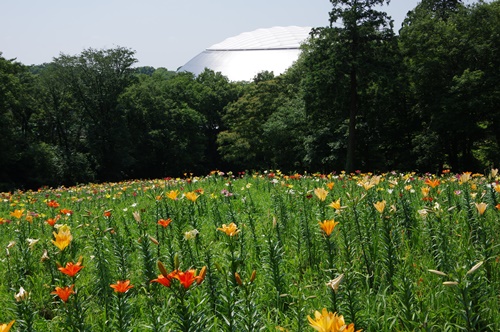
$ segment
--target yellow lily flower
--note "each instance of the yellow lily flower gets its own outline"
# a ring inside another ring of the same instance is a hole
[[[487,204],[483,202],[479,203],[475,203],[475,205],[479,214],[479,215],[483,215],[488,205],[489,204]]]
[[[465,183],[469,181],[472,178],[471,175],[473,173],[469,172],[464,172],[461,176],[460,174],[459,182],[461,183]]]
[[[189,200],[193,202],[195,202],[199,196],[194,192],[187,192],[185,195],[185,197]]]
[[[377,211],[381,214],[382,214],[384,210],[386,205],[386,201],[384,199],[383,201],[379,201],[373,204]]]
[[[325,201],[326,197],[328,194],[328,192],[323,188],[315,188],[314,190],[314,194],[317,196],[320,201]]]
[[[323,308],[322,312],[315,311],[313,319],[309,316],[307,317],[309,321],[310,326],[319,332],[339,332],[341,331],[346,332],[354,332],[354,324],[352,323],[348,325],[345,324],[344,317],[335,313],[328,312],[326,308]]]
[[[58,229],[58,233],[53,232],[53,233],[55,240],[52,240],[52,243],[60,249],[61,251],[68,247],[71,241],[72,241],[72,237],[69,226],[65,225],[63,225]]]
[[[177,190],[171,190],[167,195],[168,198],[172,200],[177,200],[177,197],[179,193]]]
[[[336,210],[340,210],[341,208],[340,198],[335,201],[334,201],[328,205],[330,207],[335,209]]]

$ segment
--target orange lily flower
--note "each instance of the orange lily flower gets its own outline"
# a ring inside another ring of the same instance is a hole
[[[32,215],[28,215],[25,217],[25,221],[26,220],[31,223],[33,222],[33,216]]]
[[[69,298],[70,295],[75,293],[73,289],[74,285],[72,285],[69,287],[67,286],[63,288],[60,287],[56,287],[54,292],[51,292],[51,294],[54,294],[58,296],[63,302],[67,302]]]
[[[237,235],[240,231],[235,223],[230,223],[229,225],[223,224],[222,227],[216,229],[225,233],[229,236],[231,237]]]
[[[69,209],[65,208],[64,208],[60,210],[60,214],[67,215],[72,215],[73,213],[73,211]]]
[[[334,229],[338,223],[339,222],[335,222],[332,218],[332,220],[324,220],[323,222],[319,222],[320,227],[324,232],[327,236],[330,236]]]
[[[192,283],[196,281],[196,277],[195,275],[196,271],[193,269],[184,272],[180,271],[176,273],[175,278],[183,285],[185,289],[188,289],[191,285]]]
[[[159,277],[150,281],[152,284],[152,282],[156,282],[161,284],[165,286],[166,287],[170,287],[171,283],[171,279],[168,277],[166,277],[162,274],[161,274],[157,276]]]
[[[60,218],[60,215],[58,215],[54,218],[50,218],[46,220],[46,223],[53,227],[57,222]]]
[[[201,284],[205,277],[206,273],[206,266],[204,266],[201,270],[199,275],[197,277],[196,272],[196,270],[192,269],[185,271],[185,272],[177,270],[172,271],[168,276],[173,279],[177,279],[184,288],[188,289],[195,281],[198,285]]]
[[[53,208],[58,208],[60,206],[58,202],[54,200],[51,200],[47,202],[47,206]]]
[[[8,332],[12,326],[14,324],[15,320],[13,320],[7,324],[0,324],[0,332]]]
[[[65,267],[58,267],[58,270],[67,275],[70,277],[73,277],[85,266],[81,266],[81,261],[79,261],[75,264],[72,262],[68,262]]]
[[[124,281],[117,281],[117,283],[115,284],[111,284],[110,287],[114,289],[115,292],[120,293],[125,293],[130,289],[134,287],[133,285],[130,285],[130,280],[126,280]]]
[[[15,211],[11,212],[10,211],[10,216],[15,218],[20,219],[24,213],[24,210],[22,209],[17,209]]]
[[[169,219],[162,219],[158,220],[158,224],[163,227],[166,228],[171,222],[172,221],[171,218],[167,218]]]
[[[425,184],[426,184],[433,188],[437,187],[440,183],[440,180],[438,179],[430,180],[432,179],[427,179],[425,180]]]

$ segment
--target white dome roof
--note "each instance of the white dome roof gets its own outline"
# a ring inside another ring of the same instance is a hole
[[[227,76],[230,81],[251,81],[255,75],[263,71],[271,71],[276,75],[281,74],[296,61],[300,53],[300,45],[308,38],[311,27],[304,27],[291,26],[287,27],[275,27],[267,29],[258,29],[251,32],[245,32],[233,37],[228,38],[221,42],[213,45],[192,59],[178,70],[191,72],[197,75],[204,71],[206,67]]]
[[[290,26],[288,27],[275,27],[267,29],[258,29],[251,32],[246,32],[226,39],[220,43],[214,44],[206,50],[243,50],[292,48],[299,48],[301,43],[307,38],[311,29],[310,27],[305,27]]]

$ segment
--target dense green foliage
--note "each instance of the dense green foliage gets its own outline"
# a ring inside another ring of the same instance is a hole
[[[82,185],[1,194],[0,209],[0,281],[0,324],[15,320],[14,330],[25,331],[311,331],[307,317],[323,309],[343,315],[346,322],[364,331],[500,331],[500,222],[500,177],[493,171],[486,175],[468,173],[418,176],[414,173],[362,174],[296,174],[288,177],[277,171],[237,175],[214,172],[208,176]],[[120,281],[132,287],[124,293],[114,292],[112,287]],[[68,299],[55,288],[71,287]],[[190,273],[196,271],[191,278],[177,279],[179,272]],[[153,282],[162,276],[165,283]]]
[[[299,171],[366,170],[417,170],[437,172],[444,168],[481,171],[496,164],[500,157],[500,1],[482,2],[465,6],[462,1],[426,0],[410,11],[397,35],[386,13],[373,9],[386,1],[334,0],[332,6],[330,26],[314,28],[300,58],[287,72],[279,76],[266,72],[257,75],[252,82],[230,82],[219,73],[208,70],[198,76],[147,67],[134,68],[136,52],[122,47],[104,50],[87,49],[78,55],[60,55],[50,63],[29,67],[0,56],[0,190],[128,179],[176,176],[186,173],[205,174],[213,169],[250,170],[277,168],[287,172]]]

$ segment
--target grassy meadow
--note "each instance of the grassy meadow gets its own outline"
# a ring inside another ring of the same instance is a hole
[[[141,180],[0,193],[0,331],[91,331],[342,331],[500,331],[500,178],[493,169],[490,174],[398,174],[302,174],[286,175],[276,171],[248,174],[214,172],[204,177],[187,176],[176,179]]]

